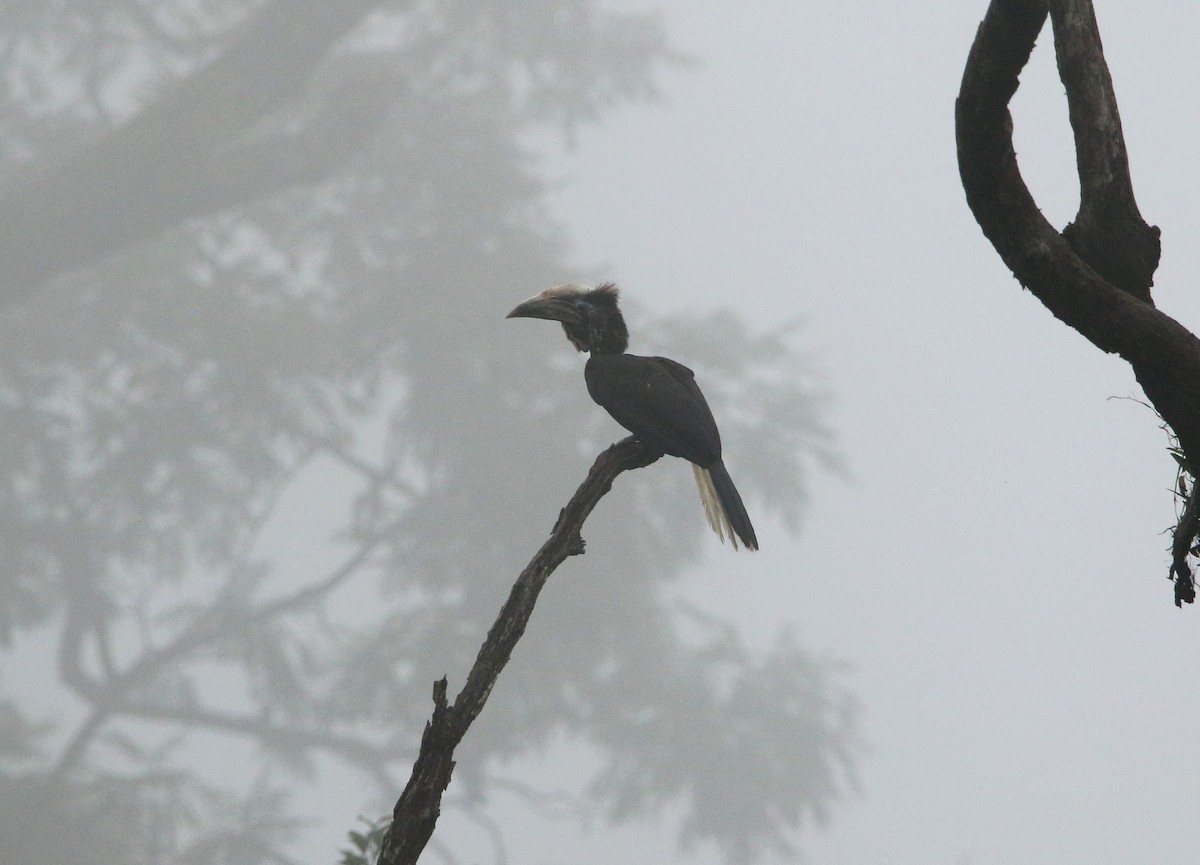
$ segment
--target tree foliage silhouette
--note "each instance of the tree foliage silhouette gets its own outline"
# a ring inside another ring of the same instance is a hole
[[[672,57],[654,18],[608,12],[589,0],[526,0],[510,4],[101,0],[87,5],[17,0],[0,11],[0,275],[0,433],[6,469],[0,491],[0,638],[10,658],[0,709],[0,861],[267,862],[288,848],[298,829],[284,790],[331,757],[362,772],[383,809],[401,788],[427,711],[429,681],[463,675],[505,591],[583,464],[615,431],[591,410],[556,341],[522,343],[500,324],[513,297],[571,277],[527,140],[537,130],[568,134],[617,102],[653,96],[655,70]],[[766,658],[748,651],[728,628],[673,604],[666,589],[696,559],[703,528],[683,494],[688,475],[640,471],[591,531],[592,553],[549,598],[455,770],[459,808],[474,814],[496,788],[540,797],[505,780],[504,765],[563,734],[590,744],[601,759],[597,776],[582,783],[589,806],[617,821],[683,801],[686,842],[713,841],[735,860],[790,843],[793,827],[823,816],[848,780],[854,747],[853,704],[830,665],[812,659],[785,636]],[[722,345],[703,371],[707,383],[739,408],[724,429],[732,450],[753,437],[738,478],[789,527],[798,525],[810,468],[835,462],[815,387],[783,332],[760,334],[696,317],[644,323],[639,331],[668,355],[683,343]],[[749,779],[787,769],[797,783],[762,786],[751,814],[732,820],[729,765]]]

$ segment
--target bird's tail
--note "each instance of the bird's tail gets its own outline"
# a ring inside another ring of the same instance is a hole
[[[759,549],[754,530],[741,498],[722,461],[719,460],[708,469],[692,464],[701,500],[710,525],[724,543],[727,534],[736,550],[739,538],[748,550]]]

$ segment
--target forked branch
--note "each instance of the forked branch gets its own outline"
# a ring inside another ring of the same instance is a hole
[[[1200,465],[1200,341],[1187,328],[1155,308],[1149,291],[1159,257],[1159,230],[1143,221],[1136,205],[1116,100],[1091,0],[992,0],[969,53],[956,106],[956,133],[960,173],[969,206],[985,234],[1016,278],[1056,316],[1105,352],[1116,353],[1130,363],[1149,400],[1176,435],[1188,465]],[[1080,188],[1080,209],[1073,223],[1060,233],[1043,216],[1020,175],[1012,140],[1011,98],[1048,14],[1052,20],[1060,75],[1066,91],[1075,141]],[[1193,548],[1198,522],[1182,519],[1176,528],[1175,551]],[[1189,573],[1185,562],[1175,561],[1171,572],[1173,579]]]

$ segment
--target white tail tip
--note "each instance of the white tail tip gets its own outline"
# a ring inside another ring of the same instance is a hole
[[[725,511],[718,496],[709,471],[693,463],[693,468],[700,498],[708,522],[723,544],[727,534],[734,548],[738,550],[738,540]]]

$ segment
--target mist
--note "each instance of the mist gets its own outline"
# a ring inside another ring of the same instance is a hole
[[[558,282],[618,283],[635,353],[673,357],[694,369],[721,427],[726,463],[747,502],[762,550],[736,553],[708,530],[688,465],[671,457],[621,477],[583,528],[588,549],[552,576],[525,635],[461,750],[429,861],[949,863],[1186,861],[1197,840],[1190,811],[1200,787],[1188,729],[1199,698],[1182,669],[1196,646],[1194,610],[1176,610],[1167,576],[1175,471],[1166,436],[1125,363],[1100,353],[1054,319],[1010,277],[967,210],[954,159],[953,107],[967,51],[987,4],[619,3],[431,4],[106,1],[90,5],[13,3],[0,12],[0,346],[0,431],[7,481],[0,490],[0,862],[337,862],[352,830],[388,814],[408,775],[438,677],[456,692],[506,593],[600,450],[626,433],[586,396],[580,355],[554,324],[504,319],[515,304]],[[1154,299],[1186,326],[1197,320],[1193,116],[1185,92],[1196,64],[1182,13],[1164,3],[1097,3],[1143,214],[1164,233]],[[1043,34],[1014,105],[1020,165],[1048,219],[1060,227],[1075,215],[1077,189],[1069,124],[1048,34]]]

